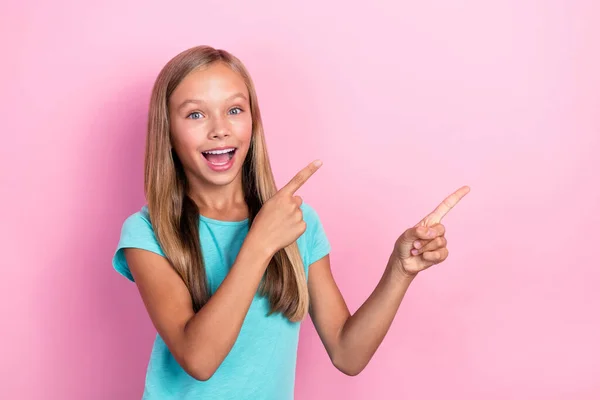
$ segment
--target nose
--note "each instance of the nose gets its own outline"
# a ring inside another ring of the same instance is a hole
[[[230,136],[230,132],[226,120],[219,118],[220,119],[215,119],[212,128],[209,132],[209,139],[221,139],[226,138]]]

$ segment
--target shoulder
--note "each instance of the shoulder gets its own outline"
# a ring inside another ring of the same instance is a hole
[[[314,207],[304,201],[300,207],[303,213],[303,217],[306,224],[306,230],[304,234],[304,240],[302,244],[306,251],[308,257],[307,261],[309,265],[313,263],[328,254],[331,249],[330,244],[320,217]]]
[[[124,221],[122,225],[120,236],[116,250],[113,256],[113,266],[115,270],[128,279],[133,281],[133,277],[131,274],[124,255],[124,249],[129,248],[136,248],[146,250],[164,256],[156,237],[150,220],[147,206],[145,205],[138,211],[128,216]]]
[[[140,210],[134,213],[129,215],[123,222],[121,230],[122,234],[136,234],[150,231],[153,233],[153,228],[150,219],[147,206],[145,204]]]
[[[319,232],[324,230],[323,225],[321,218],[319,214],[314,207],[307,203],[303,202],[300,208],[303,214],[303,218],[307,226],[306,231],[310,236],[314,236],[320,233]]]

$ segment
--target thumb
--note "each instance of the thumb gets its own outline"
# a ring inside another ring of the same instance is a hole
[[[401,258],[408,258],[412,256],[411,251],[414,247],[414,242],[417,240],[430,240],[435,237],[436,231],[426,226],[415,226],[405,231],[398,239],[396,243],[396,249],[398,253]]]

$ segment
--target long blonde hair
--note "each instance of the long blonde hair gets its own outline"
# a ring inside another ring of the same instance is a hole
[[[145,160],[145,175],[144,186],[150,220],[158,241],[166,257],[185,283],[191,295],[194,311],[198,311],[210,297],[199,237],[199,209],[187,194],[188,186],[182,165],[171,145],[168,103],[170,96],[185,76],[198,67],[206,67],[217,62],[223,62],[243,78],[248,89],[252,119],[252,135],[248,153],[242,168],[242,182],[245,199],[249,209],[250,225],[262,206],[277,190],[269,160],[257,98],[253,82],[242,62],[230,53],[207,46],[197,46],[182,52],[169,61],[160,72],[153,87],[149,110]],[[267,268],[259,289],[261,295],[268,296],[272,313],[280,312],[290,320],[296,322],[302,320],[308,312],[308,292],[305,271],[297,244],[293,243],[275,254]]]

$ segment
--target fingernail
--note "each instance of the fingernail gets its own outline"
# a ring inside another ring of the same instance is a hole
[[[321,160],[317,160],[313,162],[314,165],[318,167],[322,165],[322,161]]]
[[[414,246],[417,250],[418,249],[421,247],[421,242],[417,241],[414,242]]]
[[[413,255],[417,255],[418,254],[418,250],[414,249],[411,251],[412,256]]]
[[[435,236],[435,232],[436,233],[433,229],[429,229],[428,234],[429,237],[431,237]]]

